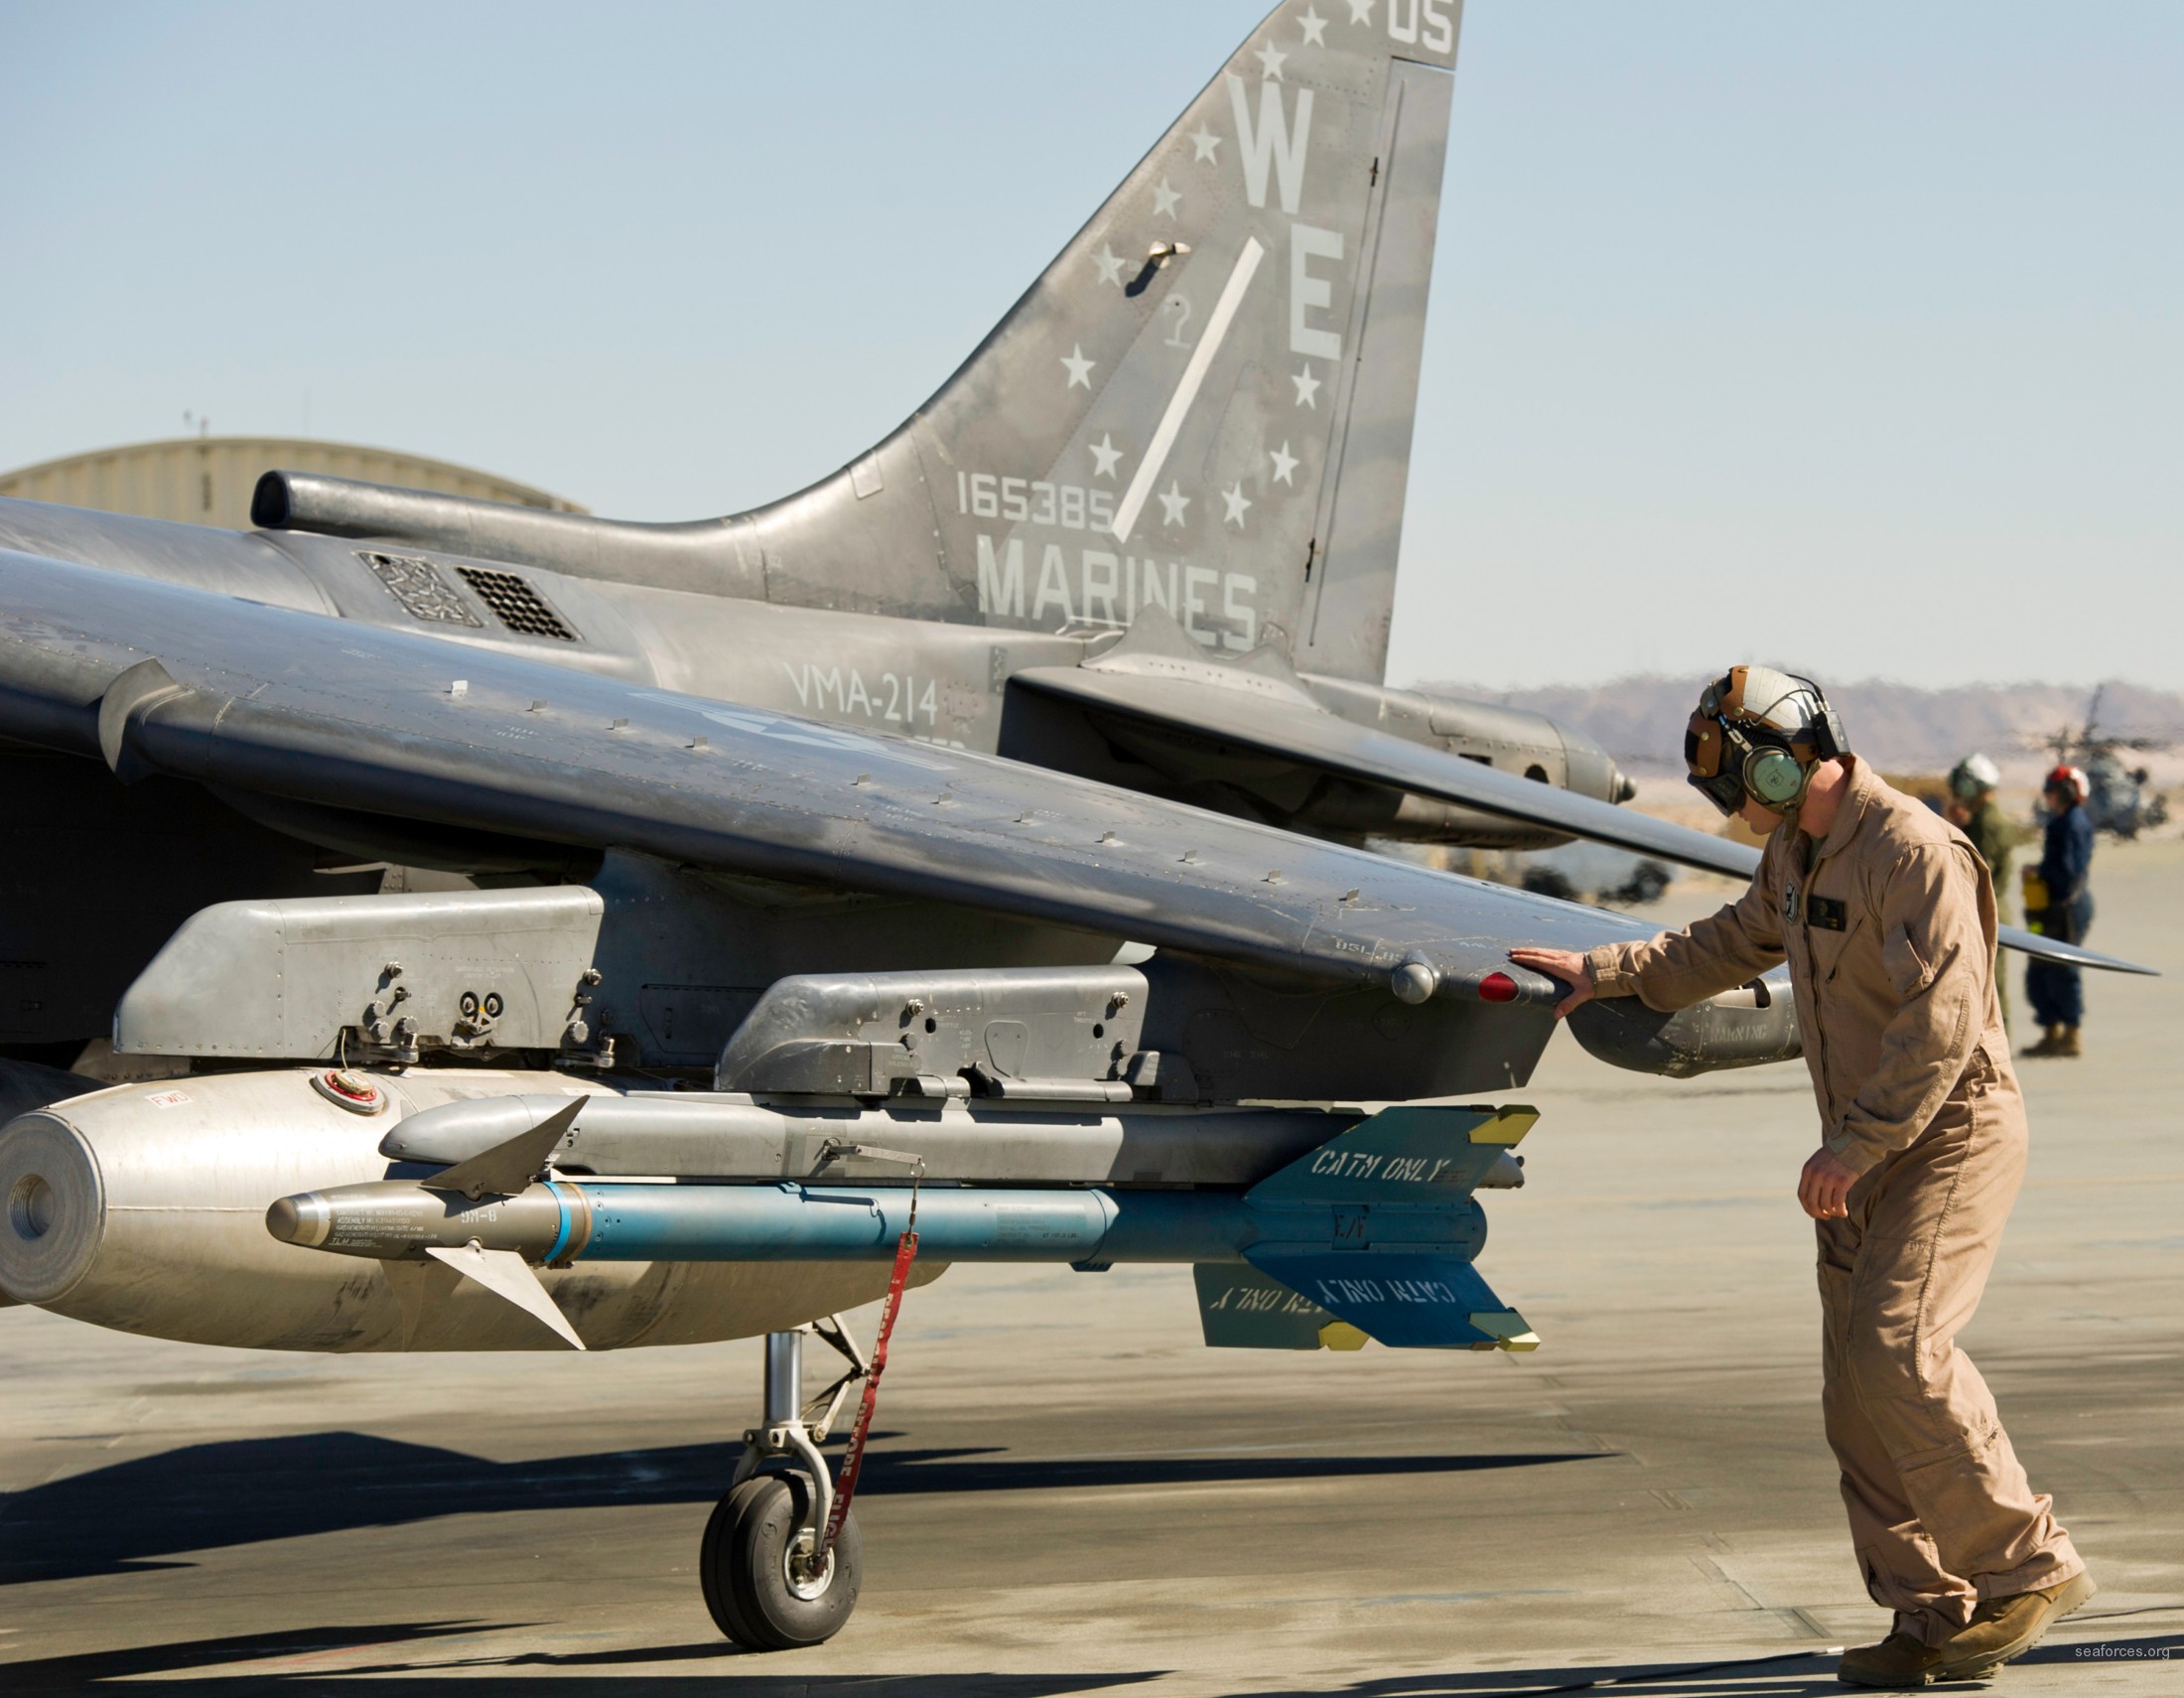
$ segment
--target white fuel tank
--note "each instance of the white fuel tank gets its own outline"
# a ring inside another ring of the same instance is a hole
[[[211,1344],[329,1351],[566,1348],[532,1319],[438,1262],[374,1261],[332,1256],[274,1240],[264,1222],[274,1200],[305,1190],[387,1178],[391,1166],[377,1144],[396,1119],[449,1101],[511,1094],[574,1094],[609,1089],[556,1073],[474,1069],[363,1074],[384,1104],[376,1113],[343,1105],[322,1086],[328,1068],[214,1074],[116,1087],[49,1105],[0,1127],[0,1291],[13,1300],[120,1331]],[[881,1298],[889,1269],[849,1263],[604,1264],[540,1272],[551,1294],[592,1349],[708,1342],[772,1332]],[[920,1263],[918,1284],[943,1271]]]

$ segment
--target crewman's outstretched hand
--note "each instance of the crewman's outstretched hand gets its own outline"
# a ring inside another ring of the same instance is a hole
[[[1509,959],[1515,964],[1557,980],[1570,987],[1570,992],[1555,1008],[1556,1018],[1563,1019],[1594,996],[1596,987],[1584,954],[1574,952],[1540,948],[1520,947],[1508,951]]]

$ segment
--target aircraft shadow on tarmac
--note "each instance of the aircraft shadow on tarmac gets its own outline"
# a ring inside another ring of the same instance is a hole
[[[556,1698],[676,1698],[680,1694],[716,1694],[731,1698],[1050,1698],[1133,1685],[1159,1678],[1161,1671],[1092,1674],[882,1676],[797,1673],[770,1659],[752,1657],[753,1673],[734,1666],[748,1654],[717,1638],[695,1644],[571,1653],[466,1654],[462,1640],[523,1629],[525,1623],[435,1622],[303,1628],[0,1663],[0,1685],[14,1698],[73,1694],[109,1681],[135,1698],[249,1698],[254,1693],[291,1693],[354,1685],[377,1698],[447,1698],[452,1691],[538,1691],[542,1676],[551,1673]],[[700,1673],[612,1673],[607,1670],[703,1661],[730,1665]],[[460,1688],[446,1683],[450,1673],[464,1678]]]
[[[333,1678],[379,1698],[444,1698],[448,1675],[464,1677],[467,1691],[536,1690],[540,1676],[553,1672],[555,1692],[569,1698],[665,1698],[702,1692],[737,1698],[1052,1698],[1137,1685],[1161,1678],[1164,1669],[1096,1674],[823,1675],[795,1672],[758,1658],[748,1675],[735,1666],[745,1654],[719,1641],[567,1653],[467,1651],[464,1641],[521,1631],[533,1623],[431,1622],[301,1628],[0,1663],[0,1680],[13,1698],[43,1698],[112,1682],[140,1698],[178,1698],[214,1692],[230,1698],[324,1688]],[[1663,1698],[1816,1698],[1841,1692],[1832,1658],[1808,1652],[1702,1662],[1538,1667],[1393,1677],[1283,1692],[1255,1689],[1250,1698],[1521,1698],[1612,1688]],[[2184,1648],[2184,1633],[2160,1633],[2044,1644],[2015,1666],[2152,1666]],[[700,1672],[634,1672],[702,1662],[729,1665]]]
[[[189,1446],[62,1479],[0,1497],[0,1586],[188,1565],[161,1559],[184,1553],[357,1527],[395,1525],[455,1514],[712,1501],[725,1489],[741,1451],[736,1444],[703,1444],[495,1464],[442,1448],[339,1431]],[[1456,1473],[1594,1459],[1603,1453],[1444,1455],[1224,1455],[1018,1459],[995,1449],[890,1450],[882,1445],[868,1456],[863,1486],[872,1496]]]

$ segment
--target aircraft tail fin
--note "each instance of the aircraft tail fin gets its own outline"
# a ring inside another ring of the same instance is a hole
[[[1242,655],[1270,640],[1310,671],[1379,681],[1384,664],[1461,0],[1283,0],[955,374],[893,435],[836,475],[788,498],[727,520],[742,580],[761,579],[767,600],[1046,630],[1130,625],[1139,610],[1160,605],[1205,649]]]

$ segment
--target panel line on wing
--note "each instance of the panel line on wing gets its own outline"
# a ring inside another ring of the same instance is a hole
[[[1145,504],[1223,339],[1264,256],[1265,249],[1255,236],[1247,240],[1218,300],[1117,512],[1111,531],[1120,540],[1127,540]]]

